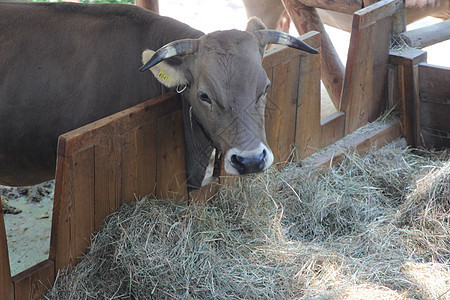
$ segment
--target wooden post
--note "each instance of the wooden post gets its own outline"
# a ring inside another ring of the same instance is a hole
[[[420,145],[420,134],[418,131],[419,124],[418,109],[419,102],[418,81],[418,64],[426,61],[426,52],[418,49],[408,49],[407,51],[391,50],[389,58],[389,64],[394,66],[394,72],[389,76],[393,76],[389,80],[394,97],[398,99],[399,102],[400,120],[402,127],[402,135],[406,137],[407,144],[416,147]]]
[[[159,14],[159,0],[136,0],[136,5],[147,9]]]
[[[336,108],[340,107],[342,87],[344,75],[344,67],[333,45],[315,8],[303,5],[299,0],[282,0],[289,15],[294,23],[299,34],[303,34],[312,31],[316,31],[320,32],[321,40],[321,72],[322,80]]]
[[[383,0],[356,12],[353,17],[353,25],[342,93],[341,111],[346,112],[346,126],[345,133],[348,134],[370,122],[374,121],[381,113],[385,107],[387,87],[387,75],[390,40],[393,20],[392,16],[403,8],[403,0]]]
[[[14,299],[14,295],[13,284],[11,277],[9,260],[6,233],[3,213],[2,210],[1,200],[0,202],[0,299],[10,300]]]
[[[314,153],[320,149],[321,139],[320,108],[320,79],[321,75],[320,68],[320,58],[318,55],[302,54],[299,71],[300,79],[299,77],[296,121],[295,142],[297,149],[297,153],[298,159],[302,159]],[[316,32],[311,32],[304,35],[307,39],[309,44],[316,48],[321,44],[321,40],[320,35]]]

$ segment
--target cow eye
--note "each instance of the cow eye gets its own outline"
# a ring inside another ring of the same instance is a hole
[[[210,104],[212,104],[212,102],[208,95],[207,94],[202,92],[201,94],[200,92],[200,96],[199,96],[201,100],[206,102]]]

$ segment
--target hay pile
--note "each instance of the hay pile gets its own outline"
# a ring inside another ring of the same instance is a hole
[[[207,298],[230,299],[343,299],[407,299],[445,299],[450,297],[450,157],[448,153],[435,153],[397,149],[383,149],[362,157],[351,153],[338,168],[320,172],[307,171],[292,164],[281,172],[273,170],[259,175],[238,178],[235,186],[221,188],[218,196],[206,206],[187,206],[171,202],[148,199],[125,205],[108,219],[103,228],[93,239],[89,252],[75,268],[59,273],[54,289],[47,294],[48,299],[202,299]],[[296,178],[285,178],[283,174],[292,174],[295,167]]]

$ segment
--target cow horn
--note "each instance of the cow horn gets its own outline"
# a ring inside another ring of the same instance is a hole
[[[277,44],[284,45],[304,51],[310,53],[318,55],[319,51],[311,47],[302,41],[286,33],[278,31],[265,29],[264,30],[260,30],[253,32],[258,39],[261,45],[273,44]]]
[[[181,56],[194,53],[198,50],[198,40],[194,39],[182,39],[184,40],[179,40],[169,43],[157,50],[146,64],[142,67],[140,69],[141,72],[145,71],[149,69],[162,61],[175,56]]]

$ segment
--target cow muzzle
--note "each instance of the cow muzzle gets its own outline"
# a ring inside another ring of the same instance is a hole
[[[243,151],[236,148],[233,148],[228,151],[225,156],[225,170],[228,174],[241,175],[261,172],[271,166],[273,162],[273,154],[271,150],[263,144],[261,143],[258,148],[250,151]]]

